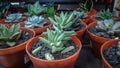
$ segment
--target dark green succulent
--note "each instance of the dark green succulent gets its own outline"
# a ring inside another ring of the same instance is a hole
[[[103,20],[108,19],[113,19],[113,15],[110,11],[109,9],[101,11],[100,11],[97,16],[99,18]]]
[[[39,1],[37,1],[37,2],[32,5],[33,4],[29,4],[28,7],[28,11],[29,12],[25,13],[25,15],[30,16],[38,15],[45,11],[45,8],[39,4]]]
[[[14,42],[17,41],[20,37],[21,35],[20,24],[16,24],[18,25],[14,25],[9,28],[8,28],[4,25],[0,25],[0,45],[4,45],[5,43],[10,46],[15,46],[16,43]]]
[[[6,19],[5,22],[8,23],[14,23],[23,21],[22,14],[20,13],[14,13],[12,14],[11,14],[7,16],[6,15]]]
[[[71,37],[75,35],[75,32],[73,31],[56,31],[55,29],[55,31],[47,29],[47,32],[43,33],[47,38],[44,38],[40,37],[40,40],[45,43],[47,48],[51,49],[51,52],[49,53],[50,52],[46,53],[45,54],[45,59],[48,60],[54,60],[54,57],[55,56],[51,55],[57,52],[61,52],[59,53],[64,54],[74,49],[74,46],[64,47],[64,45],[67,41],[71,39]],[[32,54],[35,54],[39,52],[42,48],[42,46],[39,47],[32,51]]]
[[[54,4],[53,2],[51,3],[46,3],[45,8],[45,12],[47,15],[47,17],[54,17],[55,13]]]
[[[9,7],[10,9],[10,4],[6,2],[0,2],[0,19],[2,19],[6,17]]]
[[[33,16],[31,17],[28,18],[28,21],[25,22],[25,27],[30,28],[34,29],[32,28],[38,28],[45,27],[43,26],[47,23],[43,21],[45,20],[45,18],[41,16]]]
[[[80,4],[80,7],[81,11],[87,12],[86,13],[91,11],[93,8],[93,0],[86,0],[86,2],[82,4]]]
[[[119,35],[120,31],[120,22],[115,22],[111,19],[109,20],[104,20],[97,23],[96,28],[99,32],[100,31],[104,32],[110,36],[113,35],[115,35],[117,32]]]

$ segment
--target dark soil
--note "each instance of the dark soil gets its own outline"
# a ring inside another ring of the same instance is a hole
[[[119,37],[120,39],[120,34],[118,33],[112,34],[108,34],[107,32],[99,30],[97,30],[95,26],[91,28],[90,27],[89,31],[98,36],[111,39],[116,39],[114,38]]]
[[[44,22],[44,23],[43,27],[47,26],[51,23]],[[41,28],[39,27],[35,26],[37,27],[31,27],[34,28]]]
[[[15,45],[19,45],[19,44],[23,43],[33,37],[32,36],[32,35],[24,31],[23,30],[21,37],[20,36],[19,40],[17,40]],[[0,44],[0,49],[9,48],[10,46],[5,43],[1,45]]]
[[[65,29],[63,30],[72,31],[70,30],[77,31],[81,30],[85,28],[84,24],[79,22],[77,22],[73,24],[71,28]]]
[[[113,46],[109,48],[104,51],[104,56],[105,58],[108,62],[113,68],[120,68],[120,56],[119,56],[116,54],[117,50],[117,46],[114,46],[113,44]]]
[[[45,56],[44,56],[46,52],[51,52],[51,49],[50,49],[46,47],[45,48],[46,44],[40,41],[38,41],[35,43],[34,44],[30,51],[31,54],[36,57],[41,59],[45,59]],[[64,54],[62,54],[58,52],[54,53],[53,56],[54,56],[56,60],[61,59],[67,58],[68,57],[74,54],[78,49],[73,41],[69,41],[63,46],[67,47],[70,46],[74,46],[76,48]],[[36,48],[40,46],[44,46],[43,47],[40,52],[35,55],[33,55],[31,52]]]

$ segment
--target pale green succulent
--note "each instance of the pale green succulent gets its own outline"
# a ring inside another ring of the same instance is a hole
[[[0,25],[0,46],[1,44],[5,44],[5,43],[9,45],[9,46],[13,46],[17,43],[14,42],[17,41],[20,37],[21,35],[20,24],[16,24],[18,25],[13,25],[9,28],[8,28],[4,25]]]
[[[31,4],[28,5],[28,11],[29,12],[25,13],[25,15],[30,16],[38,15],[45,11],[45,8],[39,4],[39,1],[35,2],[33,5]]]
[[[41,16],[31,16],[33,17],[29,17],[28,19],[29,20],[25,22],[25,27],[30,28],[38,28],[45,27],[43,26],[47,23],[43,21],[46,19],[45,18]]]
[[[54,21],[53,19],[49,17],[49,19],[51,22],[52,24],[53,22],[53,27],[56,28],[56,27],[61,30],[61,29],[65,29],[71,27],[74,22],[75,18],[75,14],[73,13],[70,14],[61,12],[60,15],[60,16],[55,15],[54,17],[55,19]]]
[[[11,14],[7,16],[5,22],[8,23],[14,23],[23,21],[22,14],[20,13],[13,13],[15,14]]]
[[[40,41],[44,42],[45,43],[47,48],[51,49],[51,52],[49,53],[45,53],[45,59],[48,60],[54,60],[55,59],[53,55],[51,55],[57,52],[61,52],[59,53],[64,54],[74,49],[74,47],[73,46],[65,47],[64,46],[64,45],[67,41],[71,39],[71,37],[75,35],[75,32],[73,31],[58,31],[54,30],[56,31],[50,30],[47,29],[47,32],[43,33],[47,38],[44,38],[40,37]],[[32,51],[32,54],[35,54],[39,52],[42,48],[41,46]]]
[[[116,53],[119,57],[120,55],[120,40],[117,45],[117,53]]]
[[[100,11],[97,16],[99,18],[103,20],[108,19],[113,19],[113,15],[110,11],[109,9],[101,11]]]
[[[97,30],[102,31],[108,34],[111,34],[120,33],[120,22],[114,22],[114,20],[110,19],[111,20],[106,20],[100,21],[97,23],[96,28]]]

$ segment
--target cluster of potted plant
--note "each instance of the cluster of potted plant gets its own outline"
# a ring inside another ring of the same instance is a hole
[[[120,52],[120,45],[119,40],[114,40],[120,38],[120,23],[118,19],[114,18],[113,14],[111,13],[109,9],[107,10],[101,11],[97,13],[97,11],[93,8],[93,4],[92,0],[88,0],[83,4],[81,5],[79,11],[78,9],[74,11],[68,12],[64,12],[56,13],[54,7],[54,3],[47,3],[47,4],[43,6],[39,4],[39,0],[33,4],[28,4],[28,12],[22,13],[8,13],[9,8],[9,4],[6,4],[0,3],[0,7],[4,7],[5,8],[0,8],[0,65],[5,67],[8,68],[26,68],[24,60],[25,53],[26,55],[27,53],[30,59],[33,63],[35,68],[48,68],[48,67],[52,68],[56,68],[56,64],[58,68],[73,68],[76,61],[79,55],[82,46],[81,42],[86,32],[90,39],[92,43],[92,48],[93,52],[98,58],[102,59],[103,64],[105,68],[117,67],[119,68],[120,58],[119,60]],[[33,36],[38,35],[35,37]]]

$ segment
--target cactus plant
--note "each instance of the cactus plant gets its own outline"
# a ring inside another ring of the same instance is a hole
[[[30,28],[39,28],[44,27],[44,25],[48,22],[44,22],[45,18],[44,20],[44,17],[40,16],[33,16],[31,17],[28,18],[28,21],[25,22],[25,27]]]
[[[13,25],[9,28],[8,28],[4,25],[0,25],[0,42],[1,40],[0,45],[6,44],[5,43],[10,46],[13,46],[17,43],[14,42],[17,41],[20,37],[21,35],[20,24],[16,24],[18,25]]]
[[[23,21],[22,14],[20,13],[14,13],[9,15],[6,17],[6,18],[5,22],[8,23],[14,23]]]
[[[6,17],[7,15],[8,9],[10,8],[10,4],[7,2],[0,2],[0,19],[2,19]]]
[[[55,52],[60,52],[61,54],[65,54],[65,53],[70,51],[74,49],[74,47],[73,46],[65,47],[64,46],[64,45],[67,41],[71,39],[72,38],[70,37],[75,35],[75,32],[73,31],[56,31],[55,29],[55,31],[47,29],[47,32],[43,33],[47,38],[40,37],[39,39],[41,39],[39,40],[43,42],[47,45],[45,46],[51,50],[51,52],[49,53],[45,53],[45,59],[48,60],[55,60],[54,56],[51,54],[57,53]],[[32,54],[35,54],[39,52],[42,48],[41,46],[37,48],[32,51]]]
[[[31,16],[38,15],[45,11],[45,8],[39,4],[39,1],[35,2],[33,5],[31,4],[28,5],[28,12],[24,14],[27,16]]]

